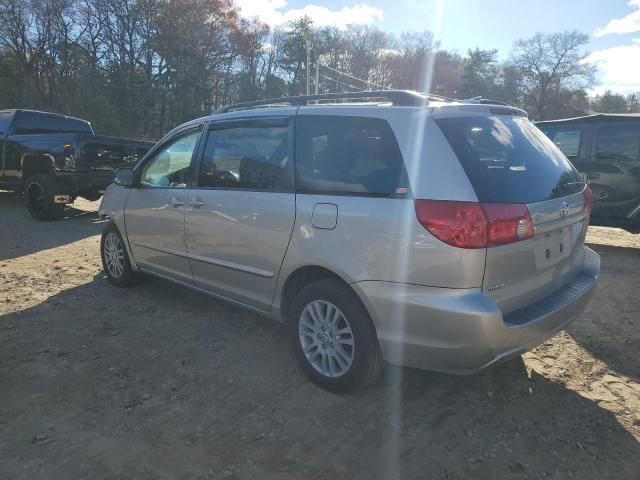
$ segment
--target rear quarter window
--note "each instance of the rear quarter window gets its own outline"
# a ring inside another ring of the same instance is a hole
[[[13,117],[13,112],[0,112],[0,136],[1,136],[5,135],[8,131],[11,122]]]
[[[474,189],[480,202],[497,203],[533,203],[560,197],[580,192],[585,186],[582,177],[556,145],[526,118],[501,116],[484,116],[482,117],[458,117],[435,119],[459,159]]]
[[[296,121],[296,190],[300,192],[371,196],[406,196],[409,192],[409,184],[400,150],[392,130],[384,119],[349,116],[317,115],[299,115]]]
[[[54,133],[93,133],[90,124],[79,119],[67,118],[60,116],[37,112],[21,112],[14,134],[20,135],[47,134]]]

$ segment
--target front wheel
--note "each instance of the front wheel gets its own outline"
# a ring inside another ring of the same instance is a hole
[[[133,271],[125,246],[124,241],[117,228],[111,221],[103,230],[101,241],[101,257],[104,270],[107,276],[108,281],[115,286],[121,287],[125,287],[133,284],[136,278],[136,272]]]
[[[290,312],[289,323],[296,357],[306,375],[316,384],[330,391],[341,393],[354,391],[374,381],[381,373],[384,363],[373,324],[368,313],[353,291],[347,286],[336,280],[328,279],[312,283],[302,289],[295,299]]]

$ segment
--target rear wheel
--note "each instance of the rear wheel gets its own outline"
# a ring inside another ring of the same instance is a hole
[[[65,203],[56,203],[54,196],[62,194],[63,190],[58,184],[56,180],[53,176],[46,174],[37,174],[28,178],[25,184],[24,195],[27,207],[31,215],[38,220],[52,220],[61,218],[64,213]]]
[[[117,228],[111,221],[103,230],[101,241],[101,255],[103,268],[107,276],[108,281],[112,284],[119,287],[124,287],[129,286],[135,282],[137,273],[133,271],[125,246],[124,241]]]
[[[335,280],[329,279],[315,282],[303,288],[297,296],[291,308],[289,321],[294,349],[297,359],[306,375],[315,383],[328,390],[339,393],[354,391],[374,381],[382,371],[384,364],[374,328],[367,311],[352,291],[345,285]]]

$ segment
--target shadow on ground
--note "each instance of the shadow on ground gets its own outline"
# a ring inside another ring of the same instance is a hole
[[[44,222],[33,219],[30,215],[21,196],[17,193],[0,190],[0,243],[3,247],[0,251],[0,261],[15,258],[67,244],[97,234],[101,233],[101,222],[96,211],[78,209],[71,207],[66,207],[64,219]]]
[[[164,282],[151,280],[126,291],[109,286],[99,274],[92,282],[56,294],[37,306],[0,317],[0,470],[6,478],[165,478],[169,479],[225,478],[251,479],[374,478],[523,478],[638,479],[640,444],[609,412],[562,385],[535,373],[530,379],[521,359],[471,377],[457,377],[406,369],[388,368],[382,381],[352,396],[335,396],[310,385],[297,368],[283,327],[261,317]]]

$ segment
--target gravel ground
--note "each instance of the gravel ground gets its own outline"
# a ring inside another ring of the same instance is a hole
[[[382,380],[368,389],[349,396],[334,396],[311,385],[297,368],[282,325],[154,278],[126,291],[112,287],[102,277],[98,251],[101,226],[95,203],[79,202],[64,221],[49,223],[32,221],[18,196],[0,191],[0,479],[330,479],[515,478],[640,479],[640,236],[609,228],[591,228],[588,241],[602,256],[601,283],[587,312],[567,330],[520,359],[468,378],[388,367]]]

